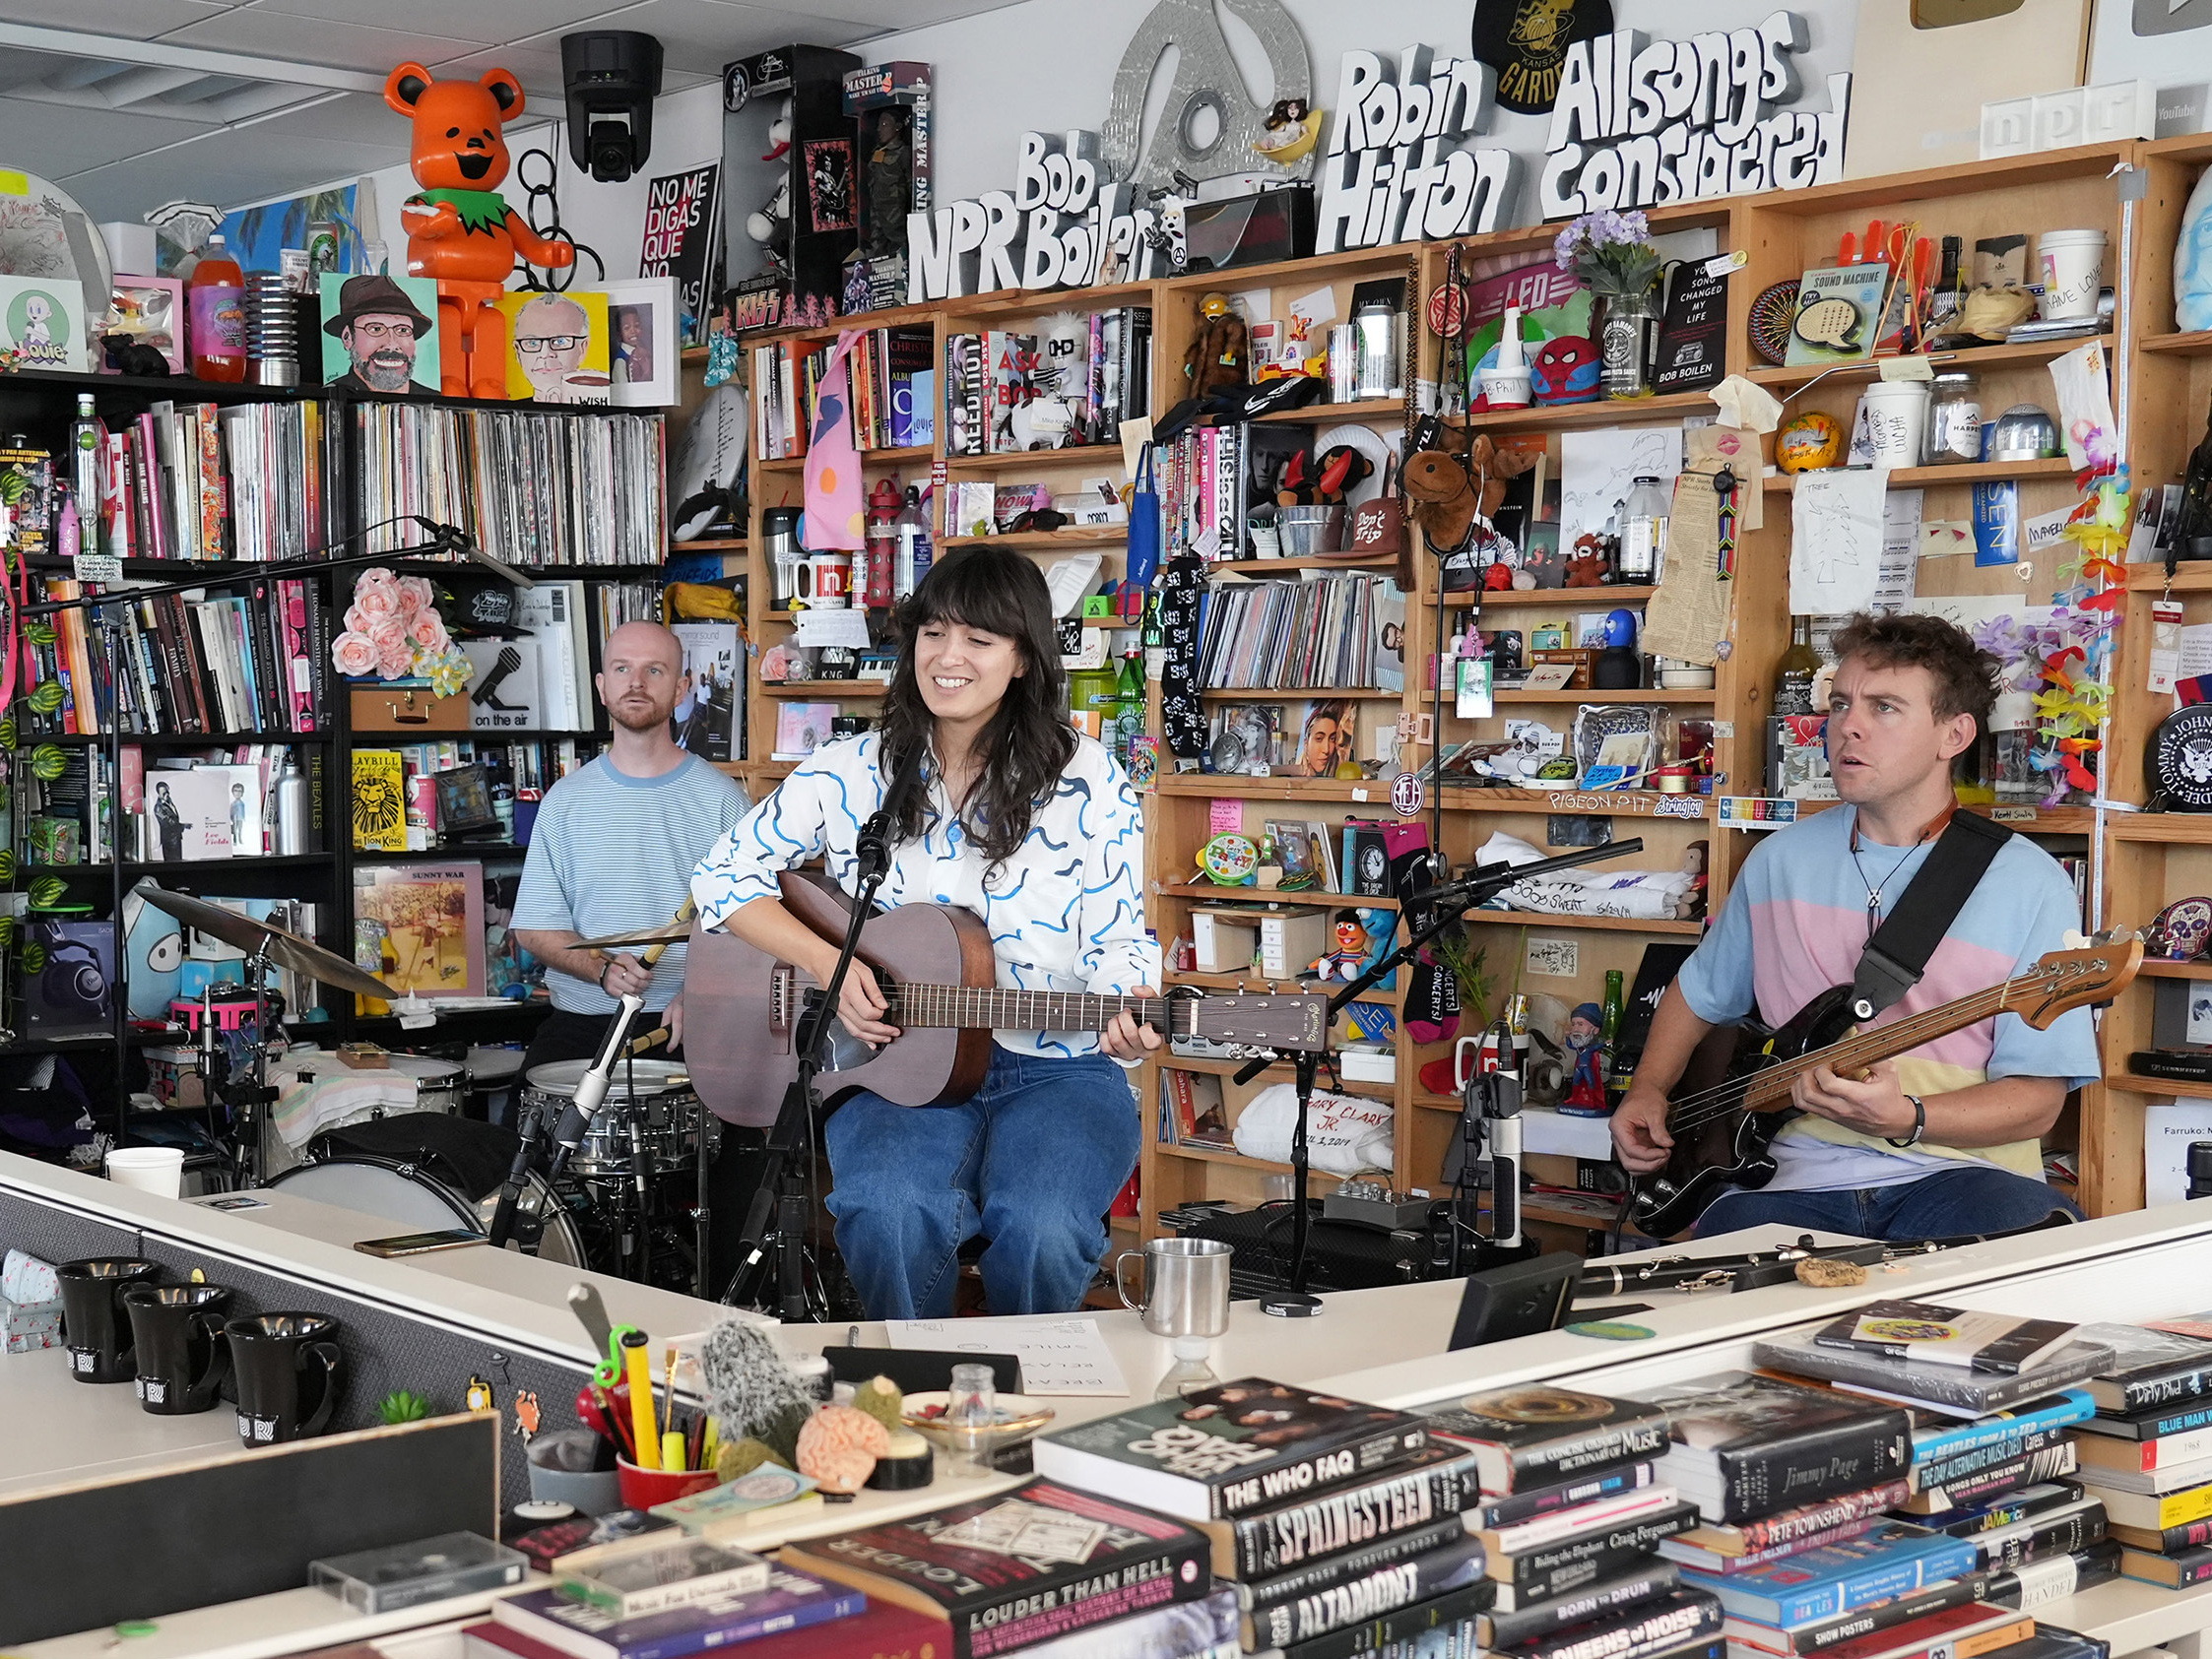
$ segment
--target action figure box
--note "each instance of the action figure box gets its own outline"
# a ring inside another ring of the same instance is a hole
[[[778,326],[814,326],[840,315],[845,260],[859,242],[854,127],[844,108],[843,77],[863,64],[853,53],[798,43],[728,63],[723,70],[723,170],[727,281],[744,289],[749,278],[770,278],[781,290]]]
[[[905,303],[908,214],[929,212],[933,204],[933,84],[930,64],[901,60],[848,73],[843,80],[843,109],[854,122],[859,244],[847,258],[844,289],[847,312],[894,307]]]

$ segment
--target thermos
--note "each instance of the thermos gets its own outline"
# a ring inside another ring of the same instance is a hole
[[[280,856],[303,855],[311,851],[309,844],[311,805],[309,784],[299,767],[295,754],[288,749],[273,791],[276,819],[275,853]]]

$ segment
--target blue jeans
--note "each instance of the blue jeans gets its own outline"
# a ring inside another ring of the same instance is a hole
[[[1974,1163],[1934,1171],[1911,1181],[1867,1188],[1822,1191],[1728,1190],[1707,1207],[1695,1228],[1699,1238],[1769,1223],[1854,1235],[1874,1240],[1912,1240],[2003,1232],[2035,1226],[2056,1210],[2082,1220],[2082,1211],[2044,1183],[1989,1165]]]
[[[1104,1215],[1137,1164],[1140,1130],[1128,1075],[1103,1053],[1072,1059],[1013,1053],[994,1045],[991,1065],[981,1089],[964,1104],[919,1109],[897,1106],[864,1090],[848,1098],[829,1117],[823,1133],[834,1183],[827,1200],[840,1251],[870,1318],[943,1318],[953,1313],[959,1245],[980,1234],[990,1241],[979,1262],[989,1308],[996,1315],[1070,1311],[1079,1307],[1107,1247]]]

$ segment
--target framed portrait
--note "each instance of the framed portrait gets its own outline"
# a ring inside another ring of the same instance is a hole
[[[388,395],[436,394],[440,389],[438,310],[434,279],[377,274],[349,275],[326,271],[319,281],[323,384],[335,389]]]
[[[549,405],[605,405],[612,401],[609,367],[608,297],[603,291],[536,292],[521,290],[506,293],[495,303],[508,321],[507,392],[511,399]]]
[[[671,407],[681,400],[680,337],[681,305],[678,280],[673,276],[657,276],[608,284],[602,290],[607,308],[612,403],[621,407]]]

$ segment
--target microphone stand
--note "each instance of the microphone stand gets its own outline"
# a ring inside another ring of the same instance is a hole
[[[793,1167],[793,1156],[820,1107],[814,1081],[823,1067],[825,1044],[863,929],[875,911],[875,896],[888,873],[898,819],[907,798],[920,784],[926,755],[921,745],[904,759],[878,810],[864,824],[856,842],[858,887],[841,950],[830,978],[802,1016],[796,1034],[798,1067],[767,1136],[761,1175],[748,1210],[740,1241],[740,1261],[720,1300],[727,1306],[757,1301],[760,1274],[773,1242],[777,1258],[777,1314],[787,1322],[802,1322],[811,1317],[802,1245],[812,1215],[803,1176]],[[771,1209],[775,1212],[775,1229],[768,1229]]]
[[[1515,866],[1503,862],[1477,866],[1462,880],[1414,892],[1406,902],[1407,939],[1331,995],[1328,1030],[1341,1009],[1431,942],[1466,909],[1478,907],[1520,881],[1642,851],[1642,838],[1633,838]],[[1313,1317],[1322,1311],[1321,1300],[1306,1290],[1310,1223],[1308,1115],[1319,1055],[1311,1050],[1292,1054],[1297,1102],[1290,1160],[1293,1174],[1293,1237],[1289,1288],[1261,1298],[1262,1311],[1280,1317]],[[1252,1059],[1234,1075],[1237,1082],[1250,1082],[1281,1055]]]

